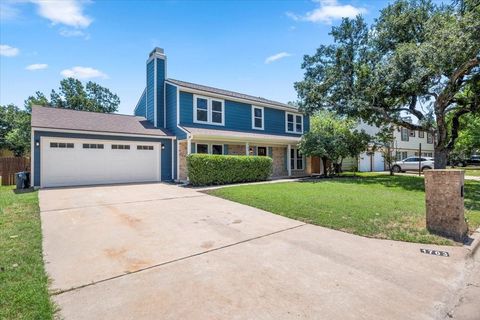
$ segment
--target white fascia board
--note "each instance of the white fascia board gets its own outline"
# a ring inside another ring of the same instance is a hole
[[[252,138],[224,136],[218,135],[191,135],[192,140],[215,141],[244,143],[248,142],[257,143],[263,143],[269,145],[275,144],[276,145],[280,145],[295,144],[300,142],[300,138],[296,139],[282,139],[274,140],[270,138],[260,138],[252,137]]]
[[[52,128],[36,127],[32,127],[32,130],[36,131],[51,132],[69,133],[86,134],[91,134],[111,136],[134,137],[138,137],[158,139],[169,139],[173,140],[177,138],[174,136],[161,136],[151,135],[133,134],[113,132],[105,132],[85,130],[81,130],[59,129]]]

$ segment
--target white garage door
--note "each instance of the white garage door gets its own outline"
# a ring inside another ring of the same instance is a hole
[[[373,171],[378,172],[383,171],[385,170],[384,165],[384,159],[381,152],[375,152],[372,154],[368,154],[364,152],[364,153],[360,154],[359,159],[359,171],[362,172],[368,172]]]
[[[160,143],[104,140],[80,139],[73,139],[42,137],[40,142],[41,146],[41,187],[48,187],[116,183],[160,181],[160,154],[161,150]]]

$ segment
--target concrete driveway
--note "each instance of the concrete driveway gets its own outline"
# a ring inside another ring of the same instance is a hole
[[[51,288],[55,293],[54,298],[61,309],[61,315],[67,319],[401,319],[422,319],[443,318],[457,294],[457,287],[463,280],[467,250],[461,247],[440,247],[364,238],[307,224],[177,186],[162,184],[143,184],[40,190],[40,200],[44,253],[47,271],[52,279]],[[420,248],[440,249],[450,252],[449,258],[422,254]]]

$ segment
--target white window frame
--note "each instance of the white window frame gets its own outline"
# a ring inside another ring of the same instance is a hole
[[[289,133],[302,134],[303,134],[304,130],[304,121],[303,114],[294,113],[290,112],[285,112],[285,132]],[[293,131],[288,130],[288,123],[289,123],[288,119],[288,115],[292,115],[293,117]],[[301,117],[301,131],[297,131],[296,128],[297,126],[296,117],[299,116]]]
[[[225,155],[225,145],[222,143],[216,143],[198,142],[194,142],[195,144],[195,153],[198,153],[198,144],[203,145],[207,145],[207,149],[208,153],[206,154],[213,154],[213,145],[217,145],[222,146],[222,154],[220,155]]]
[[[305,157],[302,153],[301,157],[302,163],[302,167],[303,168],[299,169],[297,165],[297,161],[299,160],[298,155],[298,148],[291,148],[290,151],[291,153],[293,150],[294,156],[292,158],[290,153],[290,164],[291,170],[301,170],[305,170]],[[294,165],[295,166],[291,167],[291,163],[292,159],[294,161]]]
[[[193,98],[193,122],[195,123],[212,125],[223,126],[225,125],[225,100],[198,95],[194,95]],[[198,120],[197,117],[197,99],[203,99],[207,100],[207,121]],[[222,116],[221,123],[217,123],[212,121],[213,108],[212,107],[212,101],[216,101],[221,103],[222,109]]]
[[[401,136],[401,141],[409,141],[410,136],[409,131],[407,128],[404,128],[402,127],[400,132]]]
[[[264,124],[265,114],[264,107],[263,107],[252,105],[251,109],[251,113],[252,117],[251,116],[252,122],[252,129],[257,130],[264,130]],[[261,127],[256,127],[255,124],[255,119],[259,117],[255,117],[255,109],[260,109],[262,113],[261,120]]]

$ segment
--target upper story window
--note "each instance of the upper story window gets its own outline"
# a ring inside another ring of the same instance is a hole
[[[262,107],[252,106],[252,129],[256,129],[263,130],[264,128],[264,108]]]
[[[291,133],[299,133],[299,134],[303,133],[303,115],[302,115],[291,113],[286,112],[286,132]]]
[[[219,99],[212,98],[194,95],[194,123],[202,123],[216,125],[224,125],[224,101]]]
[[[406,128],[401,128],[401,141],[409,141],[409,130]]]
[[[427,132],[427,143],[432,144],[433,144],[433,135],[429,132]]]
[[[418,135],[419,138],[424,138],[424,131],[419,130]]]

